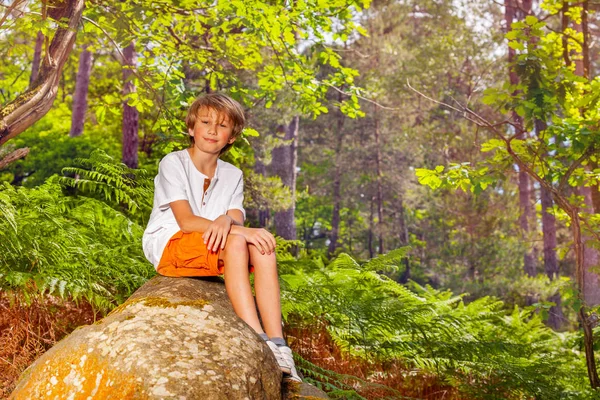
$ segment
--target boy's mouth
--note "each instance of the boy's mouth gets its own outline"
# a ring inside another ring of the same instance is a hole
[[[204,138],[204,140],[210,143],[216,143],[217,141],[218,140],[208,138]]]

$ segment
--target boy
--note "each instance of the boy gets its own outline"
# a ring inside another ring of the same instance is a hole
[[[244,227],[245,211],[243,207],[243,179],[241,170],[218,158],[229,149],[242,132],[245,122],[244,111],[239,103],[225,95],[214,93],[198,98],[189,109],[186,121],[191,142],[190,148],[170,153],[161,160],[156,178],[153,208],[143,239],[144,253],[161,275],[175,277],[214,276],[224,274],[226,290],[237,315],[258,333],[272,350],[283,373],[293,380],[301,381],[295,368],[291,350],[284,341],[282,331],[280,297],[275,251],[276,241],[267,230]],[[249,281],[249,273],[254,271],[256,299],[264,327],[260,325]]]

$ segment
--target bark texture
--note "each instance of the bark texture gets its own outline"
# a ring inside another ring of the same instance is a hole
[[[378,220],[377,225],[378,247],[378,253],[383,254],[385,250],[384,248],[383,229],[383,193],[382,182],[383,176],[381,164],[382,160],[380,134],[380,124],[377,111],[379,110],[375,104],[374,107],[374,135],[376,151],[375,150],[376,174],[377,204],[377,212]]]
[[[84,6],[85,0],[48,0],[48,8],[54,11],[48,15],[55,19],[66,18],[66,23],[56,30],[42,64],[37,78],[28,90],[0,110],[0,146],[22,132],[45,115],[51,107],[56,96],[62,70],[67,59],[72,50]]]
[[[84,45],[79,58],[78,72],[76,77],[75,92],[73,97],[72,122],[70,132],[70,137],[80,136],[83,132],[86,114],[88,105],[87,98],[89,90],[90,77],[93,60],[93,54],[87,50],[88,45]]]
[[[36,39],[32,64],[32,72],[30,76],[30,80],[29,84],[32,85],[37,78],[39,71],[42,50],[45,37],[40,30],[37,34]]]
[[[162,277],[158,276],[149,281],[131,296],[127,301],[98,323],[80,328],[52,348],[25,371],[10,399],[65,399],[69,398],[124,399],[281,399],[281,375],[273,354],[255,332],[235,315],[221,281]]]
[[[583,249],[583,263],[584,267],[583,276],[583,280],[584,284],[583,289],[583,293],[586,306],[593,307],[600,305],[600,277],[598,273],[598,268],[600,265],[600,260],[599,251],[590,244],[596,239],[584,229],[582,233]],[[592,188],[588,187],[582,187],[580,190],[580,194],[584,196],[586,206],[585,213],[594,213],[592,203]]]
[[[276,233],[285,239],[290,240],[296,240],[295,205],[297,154],[297,147],[299,127],[299,116],[295,116],[287,126],[279,128],[284,130],[284,140],[292,142],[288,145],[280,146],[272,150],[272,157],[271,170],[273,174],[280,177],[283,184],[290,189],[294,198],[292,202],[292,206],[286,210],[275,213],[274,220]]]
[[[408,246],[410,241],[406,217],[405,209],[402,196],[400,196],[398,201],[399,215],[398,221],[399,235],[401,246]],[[402,261],[405,268],[400,277],[399,280],[400,283],[408,283],[409,279],[411,279],[410,261],[409,257],[404,257]]]
[[[559,278],[559,266],[556,251],[557,242],[556,229],[556,217],[548,211],[553,208],[552,194],[546,188],[541,187],[540,191],[541,195],[542,217],[544,267],[546,275],[552,280]],[[548,300],[556,304],[549,309],[548,325],[554,329],[560,329],[564,320],[564,316],[561,305],[561,295],[558,293],[550,297]]]
[[[336,152],[334,173],[333,180],[333,204],[330,242],[328,248],[328,253],[330,256],[334,254],[337,247],[339,235],[341,200],[342,159],[343,144],[344,136],[343,128],[344,122],[344,114],[338,110],[337,121],[337,131],[335,132],[336,142]],[[342,101],[340,93],[337,101]]]
[[[130,168],[138,168],[138,149],[139,139],[138,135],[139,123],[139,113],[136,108],[128,105],[126,100],[123,104],[122,139],[122,162]],[[132,80],[133,70],[135,67],[137,58],[135,50],[135,45],[132,41],[123,51],[124,58],[123,63],[123,96],[136,92],[135,86]]]
[[[584,284],[583,293],[586,306],[593,307],[600,305],[600,278],[597,271],[600,261],[600,252],[589,244],[595,239],[583,229],[582,235],[583,247],[583,266],[584,264],[583,279]],[[573,23],[574,27],[576,31],[582,33],[583,39],[580,56],[573,60],[576,74],[585,78],[590,79],[590,63],[589,50],[590,38],[588,22],[588,14],[589,2],[584,0],[581,4],[581,23]],[[583,211],[591,214],[597,211],[594,206],[594,198],[598,196],[598,184],[591,187],[584,187],[580,189],[580,194],[584,196],[585,202],[585,208]]]
[[[13,151],[5,156],[1,159],[0,160],[0,170],[1,170],[7,167],[8,165],[17,160],[26,157],[29,153],[30,149],[26,147],[27,148],[21,148]]]

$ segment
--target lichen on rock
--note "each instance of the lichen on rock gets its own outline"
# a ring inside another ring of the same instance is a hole
[[[281,399],[281,373],[272,354],[256,333],[235,315],[221,282],[195,279],[156,277],[143,286],[127,301],[98,323],[79,329],[60,342],[38,360],[25,372],[12,395],[11,399],[197,399]]]

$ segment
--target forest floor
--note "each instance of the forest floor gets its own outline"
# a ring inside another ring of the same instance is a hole
[[[77,303],[63,300],[54,296],[32,297],[28,301],[22,296],[0,292],[0,399],[6,399],[12,391],[20,374],[35,360],[62,338],[79,326],[93,323],[99,316],[88,303],[81,301]]]
[[[436,376],[410,367],[401,361],[383,362],[350,355],[335,344],[327,330],[325,324],[311,323],[310,326],[296,326],[286,330],[287,339],[294,351],[304,359],[320,367],[334,372],[338,374],[335,378],[352,388],[362,396],[368,399],[395,398],[431,400],[464,400],[468,399],[455,388],[444,383]]]

